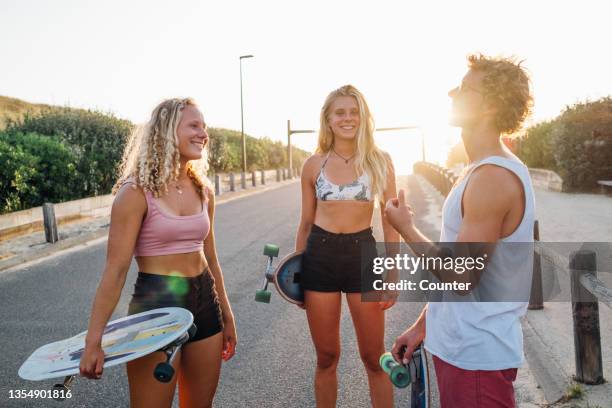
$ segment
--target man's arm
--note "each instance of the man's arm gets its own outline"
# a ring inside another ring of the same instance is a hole
[[[504,221],[512,206],[523,205],[522,185],[518,179],[507,170],[496,166],[483,165],[474,171],[464,192],[462,200],[463,214],[463,219],[457,239],[459,243],[479,242],[486,243],[494,243],[504,236],[502,230]],[[390,222],[400,233],[407,243],[420,243],[418,248],[422,250],[425,245],[429,245],[429,252],[434,251],[438,248],[414,226],[412,209],[405,203],[405,194],[401,189],[398,199],[389,200],[386,207],[386,213]],[[426,316],[428,305],[425,306],[419,317],[413,325],[396,338],[393,346],[392,353],[396,361],[406,364],[415,348],[423,341],[426,335]],[[472,273],[471,279],[479,280],[481,276]]]
[[[473,172],[463,194],[462,201],[462,208],[463,218],[456,242],[453,246],[451,254],[446,253],[430,241],[414,224],[412,209],[406,204],[404,191],[400,191],[398,199],[388,201],[386,208],[386,213],[389,220],[416,253],[433,257],[437,256],[468,257],[475,258],[486,255],[489,259],[494,249],[494,245],[502,236],[502,229],[503,223],[512,206],[522,205],[522,186],[519,179],[508,170],[498,166],[490,165],[483,165]],[[431,272],[443,282],[471,283],[470,287],[474,287],[478,282],[483,269],[472,268],[460,274],[451,269],[430,269]],[[491,245],[477,245],[473,243],[482,243]]]

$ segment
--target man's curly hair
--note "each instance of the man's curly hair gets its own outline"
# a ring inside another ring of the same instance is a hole
[[[498,109],[495,115],[495,124],[501,133],[508,134],[516,132],[531,111],[533,100],[530,88],[530,80],[525,69],[514,58],[488,57],[481,54],[467,56],[469,69],[484,72],[483,82],[483,93],[486,100]]]

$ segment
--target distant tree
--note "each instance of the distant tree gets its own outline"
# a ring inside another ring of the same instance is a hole
[[[555,157],[559,173],[564,182],[564,188],[571,190],[594,190],[597,186],[596,181],[602,179],[612,180],[612,98],[608,97],[594,102],[579,103],[565,109],[559,118],[553,134],[555,146]]]
[[[551,170],[557,170],[556,161],[554,155],[555,147],[553,135],[555,125],[555,121],[545,121],[530,127],[526,131],[524,136],[520,139],[518,155],[528,167],[548,169]]]
[[[612,98],[606,97],[593,102],[589,101],[566,107],[560,115],[552,120],[538,124],[527,129],[526,135],[521,144],[519,155],[529,167],[539,167],[557,171],[563,180],[564,189],[571,191],[591,191],[597,187],[596,181],[601,179],[612,180]]]
[[[242,171],[242,148],[241,133],[236,131],[218,128],[209,128],[210,144],[209,149],[209,164],[212,172],[238,172]],[[256,138],[246,135],[247,163],[247,170],[250,171],[258,169],[271,169],[284,167],[288,165],[287,160],[287,147],[279,141],[273,141],[269,138],[265,137],[261,138]],[[301,167],[302,162],[308,157],[308,153],[300,149],[293,146],[292,149],[293,163],[294,167]]]

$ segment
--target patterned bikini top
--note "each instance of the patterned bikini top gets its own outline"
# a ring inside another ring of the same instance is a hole
[[[365,172],[351,183],[338,185],[331,182],[325,175],[324,168],[329,158],[330,152],[323,163],[319,174],[316,180],[315,189],[316,197],[323,201],[339,201],[344,200],[367,201],[372,201],[372,190],[369,175]]]

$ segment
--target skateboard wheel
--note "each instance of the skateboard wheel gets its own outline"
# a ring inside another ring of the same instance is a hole
[[[270,303],[271,296],[271,292],[266,290],[258,290],[256,291],[255,300],[257,302],[266,303]]]
[[[380,356],[379,363],[381,367],[385,373],[390,374],[392,369],[397,363],[392,356],[390,352],[387,352]]]
[[[271,244],[266,244],[264,247],[264,254],[265,256],[278,257],[279,252],[279,248],[277,245]]]
[[[411,382],[411,377],[409,372],[407,368],[399,364],[391,370],[390,377],[391,381],[396,387],[400,388],[404,388],[408,386]]]
[[[192,324],[190,328],[188,330],[188,334],[190,339],[191,339],[196,336],[195,335],[197,331],[197,326],[194,324]]]
[[[384,372],[389,375],[390,380],[396,387],[400,388],[404,388],[408,386],[411,382],[411,376],[409,370],[404,366],[395,361],[393,357],[390,352],[386,352],[379,358],[379,363]]]
[[[156,367],[154,371],[154,376],[157,380],[161,382],[166,383],[170,382],[174,374],[174,369],[170,364],[166,363],[159,363]]]

